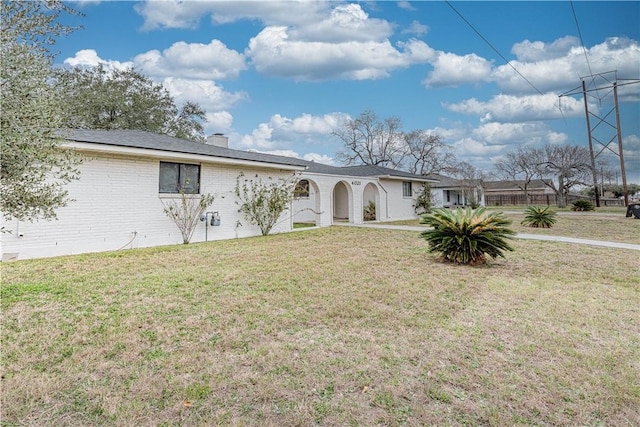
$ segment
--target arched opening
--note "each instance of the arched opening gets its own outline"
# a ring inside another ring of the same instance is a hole
[[[372,183],[370,183],[365,186],[363,194],[363,221],[370,221],[379,220],[380,210],[380,200],[379,191],[376,185]]]
[[[293,204],[294,210],[293,214],[294,218],[294,228],[320,225],[321,206],[320,193],[317,183],[305,177],[298,182],[294,190],[294,202]]]
[[[334,221],[352,221],[351,208],[351,190],[345,182],[341,181],[334,186],[333,193],[333,215]]]

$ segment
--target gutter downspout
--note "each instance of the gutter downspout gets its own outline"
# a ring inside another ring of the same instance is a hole
[[[385,194],[385,202],[386,218],[384,219],[388,219],[389,218],[388,199],[388,191],[385,189],[380,180],[380,177],[377,177],[377,180],[378,184]]]

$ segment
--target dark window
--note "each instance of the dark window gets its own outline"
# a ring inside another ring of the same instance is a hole
[[[412,183],[406,181],[402,183],[403,193],[403,197],[411,197],[413,196],[412,187]]]
[[[294,191],[294,196],[298,198],[308,198],[310,194],[309,189],[309,181],[305,179],[298,181]]]
[[[450,202],[450,190],[446,190],[446,196],[447,202]]]
[[[187,194],[198,194],[200,183],[200,166],[192,164],[173,163],[167,162],[160,162],[159,189],[159,193],[179,193],[183,191]]]

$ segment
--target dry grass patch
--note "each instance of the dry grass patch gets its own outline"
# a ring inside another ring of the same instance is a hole
[[[635,251],[577,246],[553,242],[513,241],[515,251],[488,266],[479,268],[442,264],[426,253],[424,241],[414,232],[335,227],[267,237],[2,264],[2,422],[8,425],[312,425],[546,425],[640,425],[640,308],[640,288]]]
[[[603,212],[581,212],[559,211],[556,217],[557,221],[551,228],[537,228],[520,225],[525,216],[524,209],[513,208],[505,210],[505,215],[512,220],[512,229],[518,233],[548,235],[625,243],[640,244],[640,220],[625,217],[623,210],[619,213]],[[421,226],[418,220],[392,222],[391,224]],[[496,207],[488,211],[500,211]]]

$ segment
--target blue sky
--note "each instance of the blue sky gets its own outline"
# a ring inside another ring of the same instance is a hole
[[[114,2],[85,0],[71,5],[86,15],[67,21],[85,27],[58,42],[56,64],[67,66],[91,66],[102,62],[108,67],[132,67],[164,85],[179,103],[188,100],[198,102],[207,112],[206,134],[225,132],[232,148],[288,155],[331,164],[341,145],[330,133],[345,120],[370,108],[381,118],[396,116],[402,120],[404,130],[425,129],[437,134],[453,149],[457,158],[489,172],[500,155],[518,146],[539,147],[547,143],[588,145],[583,97],[558,96],[581,86],[581,78],[606,71],[609,80],[640,79],[640,2],[482,2],[431,2],[265,1],[180,1]],[[619,87],[621,126],[628,181],[640,183],[640,83]],[[600,90],[588,97],[590,111],[603,117],[613,107],[609,90]],[[602,126],[595,137],[606,142],[616,135]],[[619,170],[617,157],[602,154],[599,159],[607,159]],[[611,86],[606,80],[586,81],[596,87]]]

